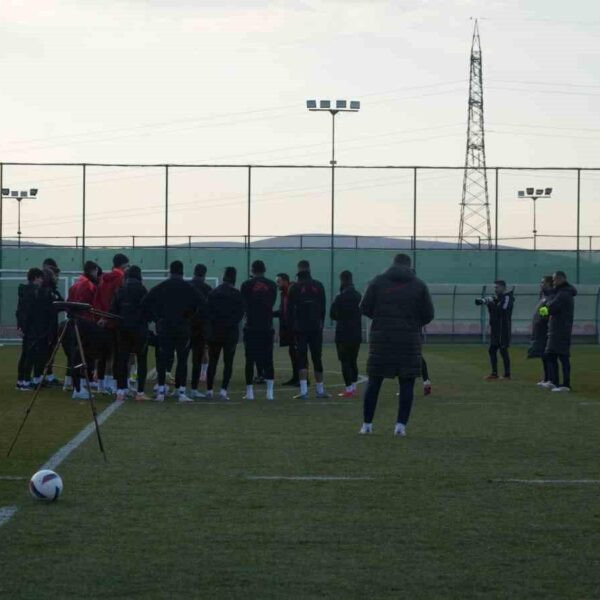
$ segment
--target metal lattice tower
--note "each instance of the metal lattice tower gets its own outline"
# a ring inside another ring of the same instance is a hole
[[[458,248],[467,247],[492,246],[491,226],[485,152],[482,59],[478,24],[476,19],[473,34],[470,62],[470,74],[466,155],[463,184]]]

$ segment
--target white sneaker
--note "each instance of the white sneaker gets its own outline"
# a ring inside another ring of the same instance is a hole
[[[116,400],[119,401],[124,402],[126,399],[126,391],[124,390],[118,390],[116,394]]]
[[[550,390],[553,392],[569,392],[572,390],[568,387],[564,386],[559,386],[561,387],[554,387]]]
[[[196,399],[203,399],[207,397],[206,394],[194,389],[190,393],[191,398]]]
[[[74,390],[72,394],[72,399],[75,400],[85,400],[85,401],[89,400],[89,394],[87,390],[82,385],[79,391]]]
[[[542,387],[545,389],[553,389],[556,387],[551,381],[547,381],[540,385],[540,387]]]
[[[274,395],[273,391],[267,391],[266,395],[266,399],[269,401],[274,401]]]
[[[221,389],[219,393],[219,396],[221,400],[226,400],[226,401],[230,400],[230,397],[228,395],[228,394],[227,390],[223,389]]]
[[[70,376],[65,376],[64,380],[63,389],[65,391],[71,391],[73,388],[72,377]]]
[[[154,396],[154,401],[159,402],[161,403],[165,401],[165,394],[163,393],[157,393],[155,397]]]
[[[548,382],[544,381],[546,380],[542,380],[536,383],[536,385],[540,387],[545,387]]]
[[[214,390],[207,390],[205,396],[208,399],[213,399],[214,396],[213,391]]]
[[[373,432],[373,428],[372,424],[364,423],[363,424],[359,432],[360,435],[372,434]]]
[[[406,427],[405,425],[401,423],[397,423],[394,430],[394,434],[395,436],[404,437],[406,436]]]
[[[183,403],[195,402],[194,401],[194,400],[186,395],[185,392],[179,392],[178,397],[178,402]]]

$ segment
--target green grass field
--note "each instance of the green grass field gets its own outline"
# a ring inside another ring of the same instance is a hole
[[[407,439],[392,437],[397,402],[394,382],[385,383],[372,436],[357,436],[362,420],[360,400],[294,402],[291,391],[278,390],[276,402],[242,403],[242,354],[240,346],[230,404],[124,404],[102,427],[109,460],[105,465],[92,436],[57,469],[65,483],[64,495],[57,503],[46,505],[29,498],[25,481],[5,477],[28,477],[90,420],[89,407],[57,391],[43,393],[10,460],[3,457],[31,396],[13,391],[16,348],[0,348],[0,507],[16,505],[19,512],[0,529],[0,598],[377,598],[600,598],[600,483],[511,483],[508,479],[600,480],[600,418],[599,347],[574,347],[574,394],[555,394],[537,389],[539,363],[525,360],[525,348],[513,348],[514,381],[485,383],[481,379],[488,370],[485,347],[434,345],[425,347],[434,386],[434,395],[424,399],[419,386]],[[325,357],[329,384],[341,384],[333,348],[328,346]],[[325,476],[369,479],[319,481],[252,479],[272,476]],[[288,375],[286,354],[278,352],[279,380]]]

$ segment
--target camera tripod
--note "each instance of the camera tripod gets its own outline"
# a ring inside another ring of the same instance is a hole
[[[9,448],[6,456],[9,457],[17,441],[34,406],[58,351],[69,330],[73,331],[80,360],[79,364],[71,366],[71,370],[79,369],[82,377],[79,377],[80,385],[85,381],[91,410],[99,447],[105,462],[108,462],[98,422],[96,405],[91,391],[88,367],[85,356],[80,330],[78,323],[84,313],[110,320],[120,319],[115,315],[94,309],[88,303],[62,302],[53,302],[54,308],[59,311],[66,311],[67,319],[58,337],[43,371],[41,378],[36,387],[30,403],[25,412],[23,419]]]

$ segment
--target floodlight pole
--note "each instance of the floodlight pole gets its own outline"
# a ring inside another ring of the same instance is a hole
[[[536,202],[538,198],[538,197],[534,196],[533,198],[532,196],[533,206],[533,237],[534,251],[538,250],[537,249],[537,227],[536,222],[537,224],[536,213]]]
[[[21,197],[17,197],[18,209],[18,232],[17,230],[18,238],[18,248],[22,247],[21,246],[21,233],[22,235],[21,228],[21,203],[22,199]]]
[[[332,302],[335,295],[334,291],[335,283],[335,276],[334,272],[335,264],[335,192],[335,168],[336,164],[335,157],[335,118],[338,111],[336,110],[330,110],[332,117],[332,156],[330,164],[331,164],[331,217],[330,256],[330,303]]]

